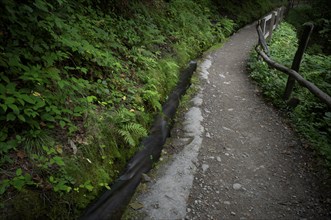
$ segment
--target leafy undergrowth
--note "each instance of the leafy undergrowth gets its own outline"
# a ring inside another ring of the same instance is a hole
[[[3,0],[0,4],[0,71],[0,172],[1,218],[14,218],[33,219],[37,218],[66,219],[77,218],[81,212],[102,190],[109,189],[109,185],[119,174],[128,160],[139,148],[139,142],[147,133],[154,116],[160,112],[162,104],[177,81],[179,71],[192,59],[217,42],[221,42],[233,32],[235,25],[234,21],[220,15],[211,1],[174,0],[170,1],[155,0],[133,1],[105,1],[29,0],[18,3],[11,0]]]
[[[307,50],[307,53],[311,54],[318,53],[322,53],[329,55],[331,54],[331,12],[330,14],[331,6],[331,1],[327,0],[314,0],[316,1],[305,2],[294,8],[289,11],[286,21],[294,26],[297,30],[298,35],[300,36],[303,30],[302,24],[309,22],[314,22],[314,27],[313,32],[310,39]]]
[[[260,18],[267,13],[268,13],[275,8],[281,5],[281,4],[286,5],[288,1],[281,0],[277,1],[269,1],[251,0],[247,1],[235,0],[213,0],[214,4],[216,4],[219,9],[221,14],[227,16],[232,19],[236,21],[236,23],[240,26],[244,25],[248,22],[254,21]]]
[[[294,123],[296,129],[307,138],[320,153],[325,160],[327,166],[331,166],[331,115],[330,108],[313,95],[306,89],[297,84],[293,92],[292,96],[300,100],[300,104],[294,108],[287,105],[282,98],[287,80],[287,75],[276,70],[269,69],[266,63],[257,59],[255,51],[251,57],[249,65],[251,72],[251,77],[259,83],[263,90],[263,94],[278,107],[286,111]],[[300,74],[306,79],[310,81],[329,95],[331,95],[331,56],[327,56],[322,54],[305,54],[300,67]],[[269,47],[271,58],[278,62],[290,67],[297,48],[297,39],[294,27],[287,23],[282,23],[279,28],[274,33]]]

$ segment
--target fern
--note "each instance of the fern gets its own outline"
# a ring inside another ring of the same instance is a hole
[[[133,147],[134,145],[135,147],[136,143],[133,137],[129,131],[123,129],[119,129],[118,131],[119,133],[123,138],[126,143]]]
[[[119,128],[118,132],[122,137],[126,143],[133,147],[137,145],[140,138],[147,136],[147,130],[141,125],[137,123],[131,123],[124,125],[120,130]]]
[[[145,90],[143,93],[143,97],[142,95],[143,100],[149,102],[149,103],[154,110],[156,111],[160,111],[161,109],[160,98],[160,94],[158,92],[150,90]]]
[[[124,124],[122,123],[127,123],[135,120],[135,115],[134,113],[129,111],[128,109],[124,108],[120,108],[120,109],[116,111],[114,115],[112,116],[111,120],[114,124],[119,125]]]

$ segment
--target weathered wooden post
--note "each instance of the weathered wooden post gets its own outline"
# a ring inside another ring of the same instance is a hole
[[[276,12],[277,13],[276,16],[275,25],[275,29],[277,29],[281,18],[281,8],[278,8]]]
[[[258,34],[259,42],[258,40],[259,44],[260,45],[261,45],[265,53],[269,56],[270,56],[270,54],[268,46],[265,40],[264,35],[261,28],[260,23],[260,22],[259,20],[257,27],[256,27]]]
[[[305,50],[307,46],[308,42],[314,26],[312,23],[305,23],[303,33],[299,41],[299,45],[292,63],[291,69],[297,72],[299,72],[300,66],[301,61]],[[295,84],[295,80],[293,77],[289,76],[288,79],[283,98],[284,100],[288,100],[292,92],[293,88]]]
[[[282,21],[286,10],[286,7],[281,7],[280,10],[280,21]]]
[[[264,17],[261,21],[261,29],[264,37],[265,33],[266,25],[266,20]]]
[[[276,18],[275,12],[272,12],[271,16],[272,14],[272,16],[270,20],[269,32],[268,41],[271,41],[273,29],[275,22],[275,16]]]

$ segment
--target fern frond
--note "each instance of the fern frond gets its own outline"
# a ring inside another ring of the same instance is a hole
[[[150,90],[145,90],[143,93],[143,97],[142,95],[143,100],[148,101],[151,105],[151,107],[155,110],[161,110],[162,107],[160,103],[160,94],[158,92]]]
[[[136,115],[128,110],[129,109],[124,108],[120,108],[120,109],[116,111],[112,118],[112,121],[116,124],[128,123],[129,122],[134,120],[135,116]]]
[[[124,141],[132,147],[136,146],[137,145],[140,138],[147,136],[147,130],[141,125],[137,123],[130,123],[128,124],[127,124],[120,129],[118,129],[118,133],[122,136]]]
[[[136,143],[134,139],[129,131],[123,129],[119,129],[118,132],[123,138],[125,142],[131,146],[132,147],[136,146]]]
[[[141,125],[137,123],[131,123],[127,125],[126,126],[126,130],[130,132],[133,135],[131,136],[137,137],[137,139],[141,138],[142,137],[147,136],[147,130]]]

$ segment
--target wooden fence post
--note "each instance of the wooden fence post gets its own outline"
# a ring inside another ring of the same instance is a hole
[[[280,21],[282,21],[286,10],[286,7],[281,7],[280,10]]]
[[[300,39],[298,48],[295,54],[295,56],[293,60],[291,69],[297,72],[299,72],[300,66],[301,61],[305,50],[307,46],[308,42],[314,26],[313,25],[312,23],[306,23],[305,25],[304,23],[304,28],[303,33]],[[295,79],[289,75],[285,90],[283,98],[284,100],[288,100],[292,92],[293,88],[295,84]]]
[[[281,8],[280,8],[278,9],[277,10],[277,14],[275,23],[276,27],[277,30],[281,17]]]
[[[266,21],[264,17],[261,21],[261,29],[264,37],[265,33],[266,25]]]
[[[268,40],[270,41],[272,37],[273,28],[275,21],[275,16],[276,18],[275,13],[276,12],[272,12],[272,16],[270,20],[269,33]]]

